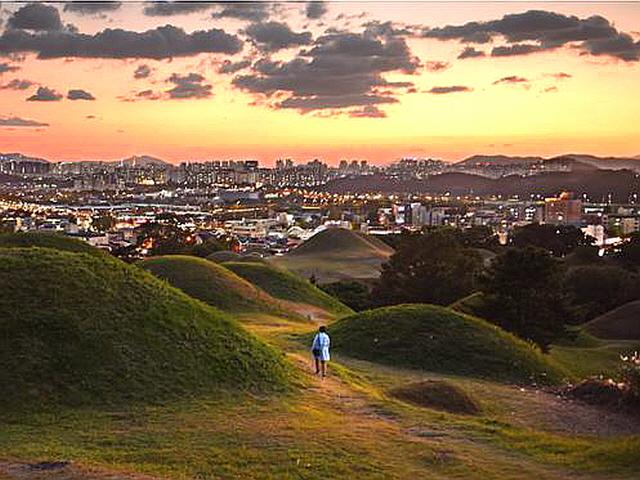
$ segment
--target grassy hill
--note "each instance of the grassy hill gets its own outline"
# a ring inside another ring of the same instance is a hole
[[[481,316],[480,313],[484,303],[484,298],[482,292],[475,292],[460,299],[453,303],[449,306],[452,310],[469,315],[477,316]]]
[[[394,365],[411,367],[442,373],[472,376],[510,382],[528,383],[533,380],[545,383],[554,383],[560,381],[563,375],[559,368],[541,353],[528,344],[503,330],[480,319],[455,312],[451,309],[428,305],[401,305],[371,310],[345,318],[332,325],[330,332],[335,350],[356,358]]]
[[[139,263],[140,267],[167,281],[173,286],[180,289],[192,297],[226,311],[236,313],[256,312],[267,313],[283,313],[282,305],[268,294],[226,268],[213,262],[197,257],[178,255],[170,255],[143,260]]]
[[[351,309],[318,288],[306,280],[286,270],[263,263],[241,262],[226,262],[222,265],[276,298],[293,302],[310,304],[321,308],[337,316],[341,316],[353,313]]]
[[[288,254],[280,257],[275,257],[272,261],[308,279],[313,273],[320,283],[328,283],[344,279],[358,279],[377,278],[380,274],[380,267],[393,253],[393,249],[378,239],[349,230],[337,228],[330,228],[315,235]]]
[[[23,249],[0,249],[0,351],[0,383],[3,387],[0,404],[4,407],[68,404],[73,405],[136,400],[153,400],[213,391],[222,388],[262,389],[285,387],[288,373],[280,354],[243,330],[234,320],[173,288],[143,270],[108,256],[99,257],[38,248]]]
[[[243,256],[233,251],[225,250],[215,252],[207,256],[206,258],[211,261],[218,263],[229,261],[238,261]]]
[[[640,301],[634,301],[623,305],[594,319],[586,324],[585,328],[588,332],[597,337],[606,339],[627,340],[640,340]]]
[[[72,238],[61,234],[53,233],[27,232],[19,232],[17,233],[10,233],[0,234],[0,248],[25,247],[40,247],[78,253],[86,253],[96,255],[105,255],[104,252],[96,248],[81,240]]]

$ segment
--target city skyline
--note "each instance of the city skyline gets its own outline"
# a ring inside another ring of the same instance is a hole
[[[360,158],[382,165],[403,156],[430,157],[453,161],[475,154],[537,155],[549,157],[565,153],[626,156],[639,155],[640,101],[633,96],[640,79],[640,5],[632,3],[480,3],[476,4],[401,2],[262,2],[253,4],[189,3],[100,3],[32,4],[2,3],[2,33],[0,37],[0,151],[16,151],[53,160],[113,160],[137,154],[150,154],[175,163],[193,159],[254,158],[269,166],[278,158],[291,157],[301,161],[317,157],[333,165],[343,158]]]

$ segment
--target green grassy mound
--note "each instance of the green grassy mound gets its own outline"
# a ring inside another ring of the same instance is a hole
[[[458,300],[449,306],[451,309],[464,314],[482,317],[481,313],[484,306],[484,298],[482,292],[476,292],[469,295]]]
[[[401,400],[415,405],[458,414],[467,414],[474,415],[480,413],[480,408],[476,401],[471,398],[464,390],[448,382],[439,380],[427,380],[397,387],[389,391],[390,395]]]
[[[367,311],[343,319],[331,326],[330,332],[335,350],[354,357],[392,365],[417,368],[441,373],[471,376],[509,382],[526,383],[533,381],[543,383],[556,383],[562,379],[562,371],[550,360],[532,346],[486,321],[459,313],[447,308],[429,305],[400,305]]]
[[[279,302],[263,291],[231,271],[216,263],[197,257],[178,255],[169,255],[140,261],[139,266],[167,281],[173,286],[180,289],[192,297],[228,312],[236,313],[257,312],[278,314],[284,312]]]
[[[585,329],[591,334],[599,338],[621,340],[640,340],[640,300],[627,303],[619,307],[596,318],[585,325]]]
[[[27,232],[21,232],[17,233],[10,233],[0,234],[0,248],[37,247],[50,248],[65,251],[79,253],[85,253],[97,255],[105,255],[105,253],[98,249],[81,240],[69,237],[61,234],[55,233]]]
[[[220,388],[234,388],[262,390],[287,386],[288,371],[280,353],[262,343],[221,312],[191,298],[138,268],[107,256],[99,257],[38,248],[25,249],[0,249],[0,359],[1,404],[3,408],[95,404],[113,402],[157,400],[213,391]]]
[[[236,261],[243,256],[233,251],[225,250],[215,252],[207,256],[206,258],[211,261],[218,263],[229,261]]]
[[[337,228],[331,228],[318,233],[286,255],[272,258],[272,262],[282,266],[306,278],[314,274],[320,283],[329,283],[341,280],[379,278],[381,265],[387,261],[392,254],[394,250],[379,239],[349,230]]]
[[[304,303],[319,307],[334,315],[343,316],[354,312],[350,309],[306,280],[286,270],[262,263],[242,262],[226,262],[222,265],[236,274],[277,298],[298,303]]]

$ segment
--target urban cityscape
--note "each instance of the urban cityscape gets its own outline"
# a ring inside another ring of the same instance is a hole
[[[0,480],[604,480],[637,480],[640,475],[640,97],[640,2],[593,1],[237,0],[0,0]]]

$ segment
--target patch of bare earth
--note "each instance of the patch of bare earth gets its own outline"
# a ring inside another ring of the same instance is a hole
[[[67,461],[56,461],[31,463],[0,461],[0,479],[3,480],[157,480],[156,478],[144,475],[110,471],[79,466]]]

